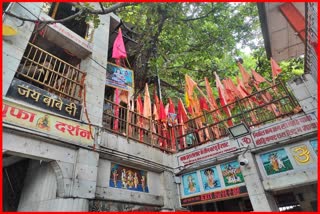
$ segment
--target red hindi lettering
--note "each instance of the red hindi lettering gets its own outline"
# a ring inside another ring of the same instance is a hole
[[[90,139],[91,137],[91,135],[90,131],[82,129],[80,129],[80,136],[84,138]]]
[[[4,104],[3,103],[2,116],[4,118],[5,118],[7,114],[9,107],[8,105]]]
[[[62,122],[57,121],[56,125],[55,123],[55,128],[60,131],[63,132],[65,132],[67,124],[66,124]]]
[[[11,107],[10,114],[11,115],[19,119],[21,119],[25,120],[29,119],[29,122],[33,122],[34,120],[34,116],[35,118],[36,114],[29,112],[25,111],[21,109],[10,106]],[[17,110],[19,111],[16,111]]]

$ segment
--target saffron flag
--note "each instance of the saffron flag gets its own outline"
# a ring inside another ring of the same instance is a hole
[[[273,80],[273,84],[275,84],[275,80],[277,76],[281,73],[282,70],[276,62],[276,61],[271,58],[270,58],[272,73]]]
[[[146,82],[145,88],[143,108],[143,116],[146,118],[151,118],[151,101],[149,92],[148,88],[148,84]]]
[[[227,105],[227,99],[226,101],[225,91],[223,85],[222,85],[220,80],[219,77],[216,72],[214,72],[216,79],[216,86],[218,90],[220,101],[222,107]],[[223,108],[223,109],[226,113],[228,117],[231,117],[231,113],[229,108],[227,107]],[[231,120],[228,120],[228,125],[230,126],[234,125],[233,124]]]
[[[115,40],[113,45],[112,58],[116,59],[127,58],[127,55],[123,39],[121,28],[119,28],[118,34]]]
[[[188,96],[192,96],[193,94],[194,87],[197,86],[197,83],[191,79],[191,77],[186,74],[185,77],[186,85],[186,89]]]
[[[250,76],[244,68],[240,62],[237,63],[237,64],[239,68],[240,72],[242,76],[243,83],[246,85],[248,85],[250,81]]]
[[[205,82],[206,86],[207,95],[212,107],[214,108],[210,110],[218,109],[218,106],[214,97],[213,92],[211,88],[208,80],[206,76],[205,78]]]

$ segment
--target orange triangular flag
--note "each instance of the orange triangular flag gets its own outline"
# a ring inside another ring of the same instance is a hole
[[[275,85],[275,80],[277,76],[281,73],[282,70],[276,62],[276,61],[271,58],[270,59],[272,72],[273,82]]]

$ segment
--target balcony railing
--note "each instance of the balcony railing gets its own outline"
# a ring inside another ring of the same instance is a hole
[[[29,42],[21,62],[15,75],[20,79],[30,82],[32,84],[57,95],[65,98],[79,104],[82,102],[82,92],[86,73],[53,55]]]
[[[285,117],[301,111],[301,108],[282,82],[278,83],[244,98],[210,112],[204,111],[202,115],[191,119],[184,124],[178,124],[170,127],[165,123],[147,118],[122,106],[116,104],[108,100],[105,100],[105,106],[103,124],[104,128],[107,130],[145,144],[170,152],[175,152],[190,148],[225,137],[229,135],[228,128],[232,124],[236,125],[242,122],[246,123],[249,128],[255,128],[266,123],[275,121],[279,118]],[[228,107],[231,112],[231,116],[227,116],[225,111]]]
[[[107,130],[117,134],[134,140],[157,148],[170,153],[175,152],[176,149],[174,129],[159,121],[157,121],[145,117],[120,105],[117,105],[109,100],[105,99],[105,107],[103,115],[103,127]]]

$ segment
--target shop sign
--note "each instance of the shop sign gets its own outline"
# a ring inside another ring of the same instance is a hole
[[[269,127],[267,128],[256,131],[254,131],[252,135],[256,146],[268,145],[271,144],[284,140],[294,137],[313,132],[317,131],[317,120],[314,114],[310,114],[302,116],[301,116]]]
[[[110,63],[107,64],[106,79],[106,85],[110,86],[111,87],[120,88],[118,89],[129,91],[133,90],[134,86],[133,77],[133,71],[123,67]]]
[[[37,131],[51,136],[54,138],[59,137],[68,141],[72,141],[78,143],[86,145],[93,145],[94,141],[92,136],[96,130],[92,127],[90,133],[90,126],[69,120],[64,119],[53,115],[37,111],[30,108],[7,101],[3,99],[2,116],[3,122],[10,124]]]
[[[292,163],[291,162],[284,148],[281,149],[275,150],[267,153],[261,154],[260,157],[267,175],[271,175],[288,171],[293,169]]]
[[[13,79],[12,83],[8,91],[7,96],[16,99],[14,100],[19,100],[53,112],[64,116],[69,117],[76,119],[80,119],[82,109],[81,105],[75,103],[48,92],[48,91],[44,90],[25,82],[18,79]]]
[[[191,164],[208,159],[219,156],[219,155],[237,150],[239,146],[236,141],[231,141],[227,140],[227,141],[218,142],[210,145],[208,146],[183,155],[178,156],[178,159],[179,165],[183,165],[185,166]]]
[[[183,206],[195,204],[210,202],[212,202],[220,200],[227,200],[233,198],[244,196],[248,195],[247,194],[247,191],[246,186],[239,186],[241,187],[237,187],[225,189],[208,193],[195,196],[182,199],[181,200],[181,205]]]
[[[147,172],[145,171],[131,168],[117,164],[112,163],[111,168],[111,172],[110,176],[109,185],[110,187],[124,189],[137,191],[144,192],[149,192],[147,182]]]

